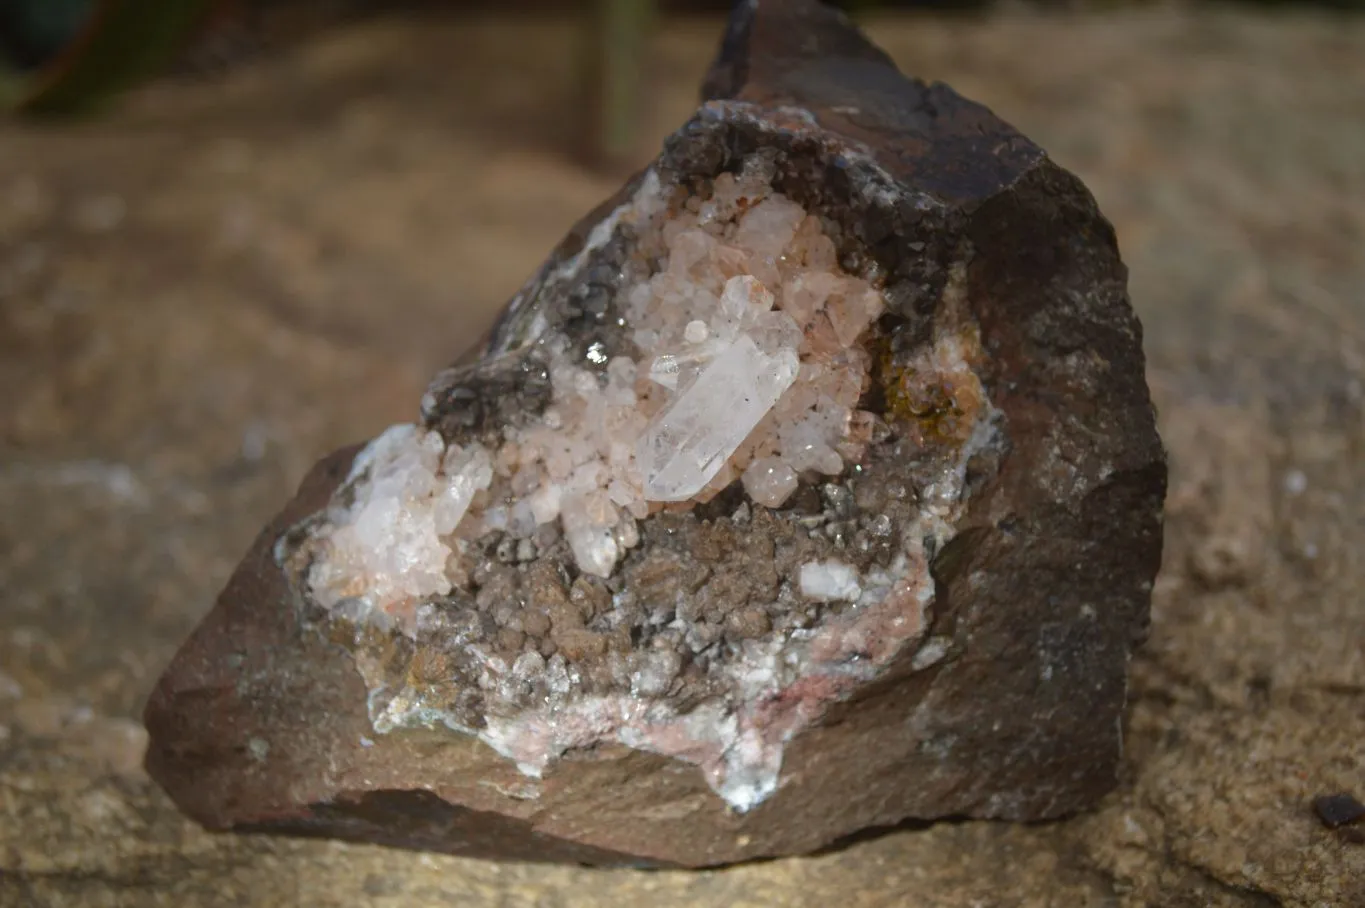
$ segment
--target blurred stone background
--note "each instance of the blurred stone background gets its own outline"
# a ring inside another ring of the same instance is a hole
[[[582,20],[561,12],[454,11],[431,2],[357,17],[282,8],[270,31],[205,46],[173,76],[142,87],[93,119],[0,123],[0,906],[529,906],[838,905],[857,906],[1365,906],[1365,836],[1323,828],[1310,811],[1314,795],[1345,790],[1365,799],[1365,113],[1365,20],[1320,10],[1158,6],[1065,12],[1001,6],[966,18],[877,10],[864,15],[871,34],[913,75],[942,80],[992,108],[1085,178],[1116,225],[1147,334],[1149,373],[1172,463],[1167,557],[1154,602],[1152,639],[1135,663],[1123,786],[1094,813],[1056,824],[943,823],[870,837],[828,854],[700,873],[654,873],[497,864],[317,841],[208,835],[181,817],[141,771],[140,705],[161,668],[210,603],[250,540],[319,455],[414,416],[425,379],[467,347],[572,222],[619,185],[619,171],[583,165]],[[649,41],[633,164],[688,115],[721,25],[717,16],[664,14]]]

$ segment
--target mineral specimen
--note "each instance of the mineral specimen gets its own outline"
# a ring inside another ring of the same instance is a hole
[[[1080,183],[983,108],[903,76],[838,14],[812,1],[740,3],[704,90],[708,99],[652,165],[577,228],[509,306],[477,358],[439,375],[422,401],[421,419],[322,462],[242,564],[214,610],[172,664],[148,705],[149,768],[186,811],[210,827],[305,832],[487,856],[590,862],[701,866],[814,849],[866,827],[950,815],[1040,820],[1086,807],[1114,784],[1129,652],[1141,639],[1160,549],[1165,470],[1113,233]]]

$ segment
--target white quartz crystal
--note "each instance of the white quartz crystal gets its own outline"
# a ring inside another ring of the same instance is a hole
[[[326,556],[315,564],[310,578],[319,603],[329,608],[350,597],[362,599],[372,608],[381,608],[392,603],[451,592],[451,583],[446,570],[451,550],[444,540],[464,516],[477,492],[490,486],[493,473],[488,453],[480,446],[447,447],[439,434],[408,425],[399,425],[378,436],[356,459],[352,469],[354,499],[348,507],[331,517],[335,527],[328,538]]]
[[[435,530],[438,536],[446,536],[453,532],[464,516],[475,496],[480,490],[488,488],[492,479],[492,468],[487,452],[480,447],[462,448],[453,444],[446,449],[441,466],[446,481],[438,486],[435,496],[434,511]]]
[[[799,585],[802,595],[812,600],[824,602],[837,601],[857,601],[862,592],[858,573],[851,565],[835,560],[808,562],[802,565],[799,576]]]
[[[661,501],[684,501],[694,496],[710,481],[797,376],[799,361],[794,347],[766,356],[748,335],[742,335],[707,365],[690,388],[652,421],[638,444],[637,456],[645,475],[644,494],[647,499]]]
[[[780,507],[799,485],[798,475],[788,463],[776,457],[766,457],[754,461],[744,472],[742,478],[745,490],[753,501],[766,507]]]
[[[603,577],[609,577],[621,552],[614,528],[618,520],[618,514],[615,507],[602,491],[592,491],[573,495],[564,502],[562,513],[565,535],[578,567],[587,573]]]

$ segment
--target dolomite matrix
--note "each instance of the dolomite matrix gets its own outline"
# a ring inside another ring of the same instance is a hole
[[[576,228],[508,307],[476,359],[439,374],[422,400],[420,419],[321,462],[242,564],[216,607],[170,666],[148,705],[149,769],[186,811],[210,827],[321,834],[491,857],[696,867],[816,849],[864,827],[950,815],[1042,820],[1086,807],[1115,783],[1128,655],[1142,636],[1160,548],[1165,471],[1114,236],[1082,185],[984,108],[902,76],[838,14],[812,2],[759,2],[738,8],[704,88],[705,103],[650,166]]]

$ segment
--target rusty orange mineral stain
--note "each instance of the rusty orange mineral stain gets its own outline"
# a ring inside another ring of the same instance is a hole
[[[985,399],[980,380],[970,366],[980,355],[979,334],[974,329],[960,330],[954,337],[963,355],[967,368],[948,369],[919,357],[907,362],[892,352],[888,344],[883,344],[878,352],[878,373],[885,396],[887,421],[910,426],[911,439],[920,444],[961,444],[967,440],[979,418]]]

